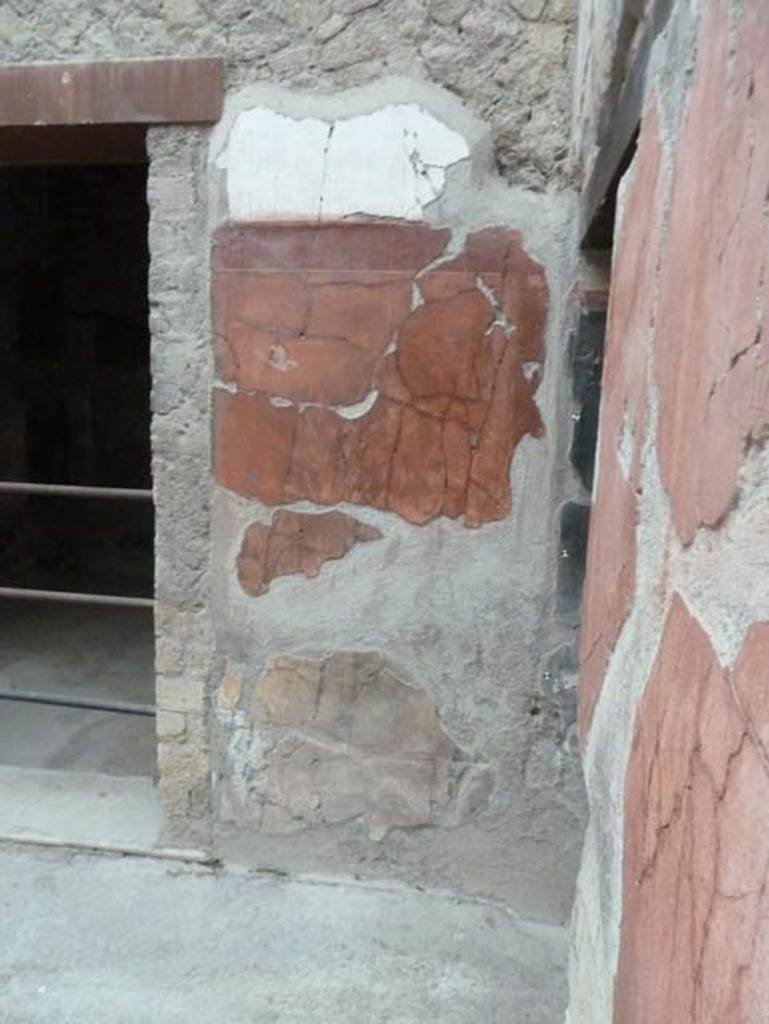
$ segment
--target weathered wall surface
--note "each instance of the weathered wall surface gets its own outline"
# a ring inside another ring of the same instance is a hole
[[[573,0],[373,0],[266,0],[255,5],[251,0],[142,0],[127,5],[119,0],[98,0],[88,3],[59,0],[41,5],[37,0],[5,0],[0,6],[0,62],[177,55],[223,55],[226,61],[228,87],[261,81],[323,91],[363,84],[390,75],[406,75],[445,86],[492,127],[498,164],[510,181],[542,190],[564,182],[567,171],[569,114],[569,65]]]
[[[210,694],[215,845],[222,854],[264,866],[390,877],[505,897],[530,914],[561,916],[569,905],[582,802],[569,695],[542,686],[547,654],[565,634],[554,614],[559,459],[563,459],[564,287],[569,275],[570,203],[508,190],[494,174],[488,134],[459,105],[436,92],[393,81],[381,87],[325,98],[254,87],[232,95],[211,143],[211,288],[215,359],[211,592],[215,655]]]
[[[12,0],[0,5],[1,58],[10,61],[96,59],[164,54],[225,56],[226,104],[221,124],[211,127],[151,127],[148,132],[156,566],[159,777],[171,844],[201,847],[258,867],[388,878],[502,898],[532,916],[563,919],[571,902],[584,806],[575,743],[573,668],[566,656],[576,625],[574,580],[558,599],[560,502],[578,488],[568,467],[567,285],[573,278],[573,197],[562,191],[570,5],[554,0],[470,3],[392,1],[265,4],[168,0],[164,3],[32,4]]]
[[[769,116],[769,12],[763,4],[715,0],[702,4],[678,3],[654,53],[638,150],[623,187],[615,243],[594,513],[590,537],[582,643],[581,727],[590,816],[576,903],[571,974],[570,1024],[682,1021],[760,1023],[769,1015],[767,871],[769,867],[769,704],[769,577],[766,552],[769,529],[769,348],[766,341],[769,255],[769,142],[760,127]]]

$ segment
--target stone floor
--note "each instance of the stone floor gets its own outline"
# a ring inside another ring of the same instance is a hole
[[[142,707],[154,705],[153,630],[151,610],[86,607],[34,602],[0,601],[0,694],[30,694],[62,700],[119,702]],[[151,717],[0,699],[0,764],[37,769],[70,770],[132,776],[152,776],[155,765],[155,726]]]
[[[563,929],[522,922],[501,908],[431,893],[244,874],[147,858],[92,854],[0,844],[0,1021],[4,1024],[64,1024],[91,1020],[104,1024],[323,1024],[555,1024],[563,1019],[567,946]]]
[[[0,701],[0,764],[65,771],[99,772],[112,775],[152,776],[155,766],[156,739],[154,718],[141,716],[8,701]]]
[[[561,1024],[565,1002],[566,938],[561,928],[521,921],[504,909],[447,895],[313,879],[290,879],[205,867],[199,851],[171,851],[161,847],[162,813],[154,783],[154,718],[0,699],[0,1024],[66,1024],[91,1020],[109,1024],[379,1024]],[[0,609],[0,692],[31,692],[66,699],[153,703],[151,619],[147,615],[54,606],[1,604]]]
[[[147,608],[121,608],[63,604],[34,601],[11,601],[3,599],[0,603],[0,689],[63,695],[85,699],[113,697],[125,701],[154,704],[154,647],[152,610]]]
[[[18,841],[142,853],[157,853],[162,841],[163,817],[159,796],[151,778],[75,771],[55,771],[0,765],[0,841]],[[199,852],[198,859],[206,855]]]

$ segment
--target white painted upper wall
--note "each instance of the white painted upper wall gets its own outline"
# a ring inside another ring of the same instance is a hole
[[[471,155],[467,140],[417,104],[392,104],[371,113],[330,121],[313,118],[293,118],[262,106],[240,112],[235,119],[218,165],[226,169],[226,185],[230,219],[242,221],[270,219],[336,219],[357,214],[417,220],[423,217],[423,208],[443,192],[447,168]]]

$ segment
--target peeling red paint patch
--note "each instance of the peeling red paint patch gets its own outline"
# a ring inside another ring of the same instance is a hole
[[[621,945],[615,988],[615,1024],[667,1024],[672,1021],[696,1024],[763,1024],[769,1017],[769,807],[769,622],[751,626],[732,671],[720,668],[706,633],[676,594],[669,613],[658,655],[639,710],[626,780]]]
[[[594,506],[591,513],[580,645],[580,732],[584,743],[608,661],[630,607],[635,585],[637,493],[640,482],[640,453],[643,439],[648,371],[645,340],[651,321],[656,283],[656,264],[660,233],[659,213],[662,187],[658,121],[655,107],[645,117],[623,213],[621,229],[617,243],[607,325],[597,466],[598,477]]]
[[[257,596],[267,591],[272,580],[280,576],[302,573],[307,577],[317,576],[323,563],[330,560],[342,558],[355,544],[380,539],[382,535],[379,530],[338,511],[316,514],[298,513],[290,510],[280,509],[274,513],[270,524],[252,523],[245,532],[237,562],[238,577],[242,587],[250,595]]]
[[[504,517],[510,512],[509,473],[515,447],[524,435],[540,436],[543,425],[533,396],[539,383],[548,292],[543,269],[524,252],[518,232],[491,228],[469,236],[462,254],[420,274],[447,243],[447,233],[422,226],[385,224],[234,226],[218,232],[213,263],[213,299],[218,374],[236,390],[216,391],[214,464],[217,481],[237,492],[272,505],[306,499],[325,505],[347,500],[394,511],[417,525],[441,515],[463,518],[468,527]],[[352,405],[373,394],[373,405],[357,417],[341,416],[332,406]],[[423,299],[412,309],[415,284]]]
[[[668,242],[662,266],[662,293],[655,341],[656,375],[660,391],[659,452],[662,477],[671,498],[673,518],[682,542],[689,543],[700,525],[715,526],[730,509],[736,493],[739,464],[746,446],[764,433],[769,422],[769,325],[763,322],[769,298],[769,223],[763,214],[769,189],[769,134],[766,130],[766,112],[769,108],[769,11],[764,4],[746,4],[742,15],[737,44],[730,38],[730,15],[725,4],[714,4],[705,20],[693,88],[677,146]]]

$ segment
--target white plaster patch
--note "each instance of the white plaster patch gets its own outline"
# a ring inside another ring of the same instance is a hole
[[[308,408],[320,408],[332,411],[341,418],[348,420],[353,420],[361,418],[367,414],[374,405],[379,393],[377,389],[373,389],[362,399],[356,403],[348,405],[326,405],[310,402],[295,402],[280,396],[270,396],[269,401],[273,407],[282,408],[296,407],[301,412]]]
[[[599,898],[602,857],[597,845],[594,825],[591,821],[587,828],[581,861],[572,920],[569,977],[570,1004],[567,1010],[565,1024],[588,1024],[592,1022],[611,1021],[612,1015],[613,976],[604,968],[606,943],[601,902]]]
[[[351,405],[339,406],[334,406],[333,408],[337,415],[345,419],[350,420],[358,419],[366,415],[372,408],[378,396],[378,390],[374,389],[359,402]]]
[[[681,552],[672,572],[673,586],[680,591],[690,611],[702,623],[723,668],[732,665],[744,641],[746,632],[753,622],[769,620],[769,449],[757,447],[750,452],[740,471],[738,503],[718,529],[700,528],[692,544]]]
[[[369,114],[331,121],[314,118],[291,118],[263,106],[238,113],[218,165],[226,169],[229,217],[242,221],[288,218],[332,219],[356,214],[421,220],[423,208],[442,194],[447,168],[471,155],[467,141],[417,104],[393,104]]]
[[[617,452],[617,456],[621,472],[625,481],[629,482],[631,478],[631,473],[635,444],[635,440],[627,409],[626,407],[623,412],[623,416]]]
[[[670,505],[660,479],[655,432],[649,429],[644,442],[641,480],[643,497],[637,530],[636,586],[631,609],[618,638],[597,698],[583,760],[590,808],[589,842],[585,850],[593,862],[583,860],[578,882],[573,925],[576,940],[572,947],[570,970],[571,991],[568,1024],[592,1024],[607,1017],[619,954],[622,903],[622,877],[624,826],[624,786],[637,710],[656,657],[670,600],[670,589],[660,592],[659,584],[667,558],[676,556],[674,541],[668,549],[664,541],[670,531]],[[646,424],[657,423],[657,395],[652,387],[647,400]]]

